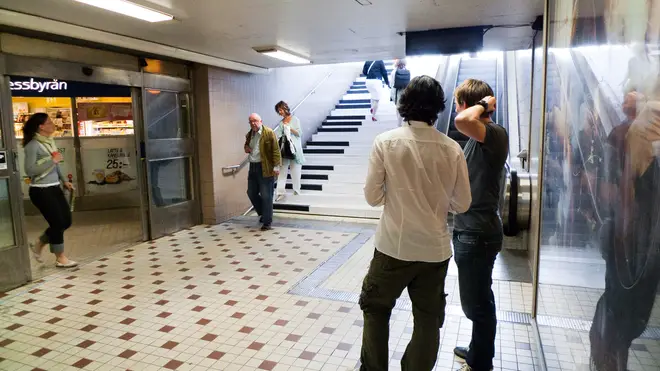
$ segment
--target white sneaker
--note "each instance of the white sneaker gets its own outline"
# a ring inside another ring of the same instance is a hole
[[[62,263],[56,262],[56,267],[59,268],[73,268],[77,266],[78,264],[78,263],[72,260],[68,260],[67,263]]]
[[[283,200],[285,197],[286,196],[281,194],[277,196],[275,200],[275,202],[279,202]]]

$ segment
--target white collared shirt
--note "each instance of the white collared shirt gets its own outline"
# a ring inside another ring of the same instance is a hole
[[[465,157],[459,144],[432,126],[422,122],[411,121],[409,126],[406,122],[402,127],[381,134],[376,138],[370,155],[368,173],[364,190],[366,200],[372,206],[385,205],[379,222],[375,239],[375,246],[380,252],[397,259],[407,261],[440,262],[447,260],[452,256],[451,239],[447,223],[448,212],[459,213],[467,211],[471,203],[470,185]]]
[[[263,124],[257,132],[253,132],[249,146],[250,144],[251,151],[249,155],[249,162],[254,163],[261,163],[261,157],[259,144],[263,130]]]

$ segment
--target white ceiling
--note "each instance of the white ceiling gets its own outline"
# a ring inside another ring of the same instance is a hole
[[[543,0],[370,0],[374,5],[363,6],[352,0],[132,0],[137,3],[175,15],[175,21],[152,24],[85,5],[72,0],[0,0],[0,8],[14,11],[157,43],[211,56],[268,68],[288,65],[256,53],[252,48],[277,45],[308,57],[316,64],[358,61],[368,59],[388,59],[402,56],[405,52],[405,37],[398,32],[478,25],[507,25],[531,23],[535,17],[543,12]],[[528,27],[518,28],[495,28],[485,35],[485,49],[517,49],[529,47],[533,30]],[[25,23],[25,29],[37,28]]]

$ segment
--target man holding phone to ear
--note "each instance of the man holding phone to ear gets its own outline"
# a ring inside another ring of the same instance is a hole
[[[454,122],[457,130],[470,138],[464,149],[469,174],[472,202],[467,212],[455,215],[453,235],[454,258],[458,268],[460,297],[464,313],[473,323],[472,338],[468,347],[457,347],[454,351],[456,356],[467,362],[460,371],[488,371],[492,369],[495,352],[495,340],[497,323],[495,302],[492,290],[492,273],[496,257],[502,248],[503,238],[503,228],[499,210],[499,201],[504,167],[508,154],[508,135],[506,129],[492,121],[491,116],[496,108],[496,100],[492,88],[485,82],[469,78],[457,88],[455,94],[457,115]]]

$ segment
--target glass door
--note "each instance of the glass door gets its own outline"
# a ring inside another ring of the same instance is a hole
[[[17,145],[14,134],[14,123],[12,111],[9,77],[3,75],[0,79],[0,292],[22,285],[29,281],[31,277],[30,262],[22,225],[22,203],[23,199],[20,182],[21,177],[17,167],[18,161]]]
[[[151,89],[146,88],[143,94],[144,118],[144,128],[143,132],[147,181],[150,229],[150,238],[157,238],[198,224],[200,220],[200,209],[199,200],[194,190],[194,156],[195,150],[191,127],[190,97],[188,93]]]

